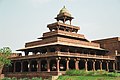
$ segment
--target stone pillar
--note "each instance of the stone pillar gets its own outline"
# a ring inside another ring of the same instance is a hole
[[[56,52],[60,52],[60,47],[56,47]]]
[[[102,61],[100,61],[100,70],[102,70]]]
[[[78,70],[79,70],[79,64],[78,66],[79,62],[78,60],[75,60],[75,69]]]
[[[57,30],[59,30],[59,26],[57,26]]]
[[[28,60],[28,66],[29,64],[28,71],[29,72],[31,72],[31,62],[32,61]]]
[[[27,51],[25,51],[25,56],[29,55],[29,52]]]
[[[51,51],[50,50],[47,46],[46,51],[47,49],[47,53]]]
[[[93,71],[95,71],[95,61],[93,59]]]
[[[69,48],[67,48],[67,52],[69,53]]]
[[[118,61],[116,61],[116,70],[118,70],[118,65],[119,67],[118,62]]]
[[[67,59],[66,62],[66,70],[69,70],[69,59]]]
[[[71,20],[70,18],[70,26],[71,24],[72,18]]]
[[[57,66],[56,64],[57,68],[57,72],[59,72],[59,68],[60,68],[59,64],[60,60],[58,58],[57,62]]]
[[[32,52],[33,55],[36,55],[38,53],[36,52]]]
[[[37,60],[37,64],[38,68],[37,66],[37,72],[40,72],[41,70],[41,61],[39,60]]]
[[[63,22],[64,23],[65,23],[66,17],[64,17]]]
[[[47,71],[50,72],[50,60],[48,58],[47,63]]]
[[[87,64],[87,60],[85,60],[85,71],[88,71]]]
[[[115,62],[113,62],[113,69],[115,72]]]
[[[106,70],[109,71],[109,64],[107,60],[106,63]]]
[[[23,72],[23,61],[21,61],[21,72]]]
[[[14,67],[13,72],[16,72],[16,62],[13,63]]]
[[[52,31],[51,27],[50,29],[49,27],[50,33]]]

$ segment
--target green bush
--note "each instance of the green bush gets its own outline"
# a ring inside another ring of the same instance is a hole
[[[8,78],[6,77],[1,80],[11,80],[11,78]]]
[[[28,78],[24,78],[21,80],[31,80]]]
[[[116,73],[112,72],[110,73],[108,73],[107,76],[114,77],[120,77],[120,73]]]
[[[32,80],[42,80],[42,78],[39,78],[36,77],[32,78]]]
[[[91,71],[79,70],[68,70],[67,72],[66,70],[66,75],[73,75],[74,77],[74,75],[87,76],[103,76],[116,77],[120,77],[120,73],[110,72],[108,72],[104,70]]]
[[[25,78],[18,79],[14,77],[13,78],[9,78],[5,77],[5,78],[1,80],[42,80],[42,78],[33,77],[32,79],[26,78]]]
[[[84,70],[68,70],[67,72],[66,70],[66,75],[86,75],[88,73]]]
[[[68,70],[67,72],[66,70],[66,75],[74,75],[87,76],[107,76],[107,74],[108,76],[108,72],[104,70],[91,71],[80,70]],[[110,75],[117,75],[118,76],[120,74],[109,74]]]
[[[93,76],[95,72],[93,71],[88,71],[86,75],[89,76]]]

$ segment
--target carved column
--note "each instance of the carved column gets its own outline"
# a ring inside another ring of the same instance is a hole
[[[25,56],[29,55],[29,52],[27,51],[25,51]]]
[[[66,59],[66,70],[69,70],[69,62],[70,58]]]
[[[67,48],[67,52],[69,53],[69,48]]]
[[[50,33],[52,31],[51,27],[50,29],[49,27]]]
[[[60,47],[56,47],[56,52],[60,52]]]
[[[106,61],[106,70],[109,71],[109,63],[110,62]]]
[[[37,72],[40,72],[41,70],[41,62],[38,58],[37,63]]]
[[[75,53],[77,53],[77,51],[79,50],[75,49]]]
[[[58,58],[57,61],[57,66],[56,64],[57,68],[57,72],[59,72],[59,68],[60,68],[59,64],[60,60]]]
[[[47,53],[51,51],[50,50],[47,46],[46,51],[47,49]]]
[[[113,69],[115,72],[115,62],[113,60]]]
[[[70,26],[71,24],[72,18],[71,20],[70,18]]]
[[[88,71],[87,64],[87,60],[85,60],[85,71]]]
[[[93,60],[93,71],[95,71],[95,61],[97,60]]]
[[[23,61],[21,61],[21,72],[23,72]]]
[[[102,61],[98,61],[100,62],[100,70],[102,70]]]
[[[31,72],[31,62],[32,61],[28,60],[28,66],[29,64],[28,68],[28,72]]]
[[[16,72],[16,62],[13,63],[14,67],[13,72]]]
[[[34,56],[35,54],[36,56],[37,52],[32,52]]]
[[[116,61],[116,70],[118,70],[118,65],[119,67],[118,62],[118,61]]]
[[[66,17],[64,17],[63,22],[64,23],[65,23]]]
[[[59,30],[60,26],[57,26],[57,30]]]
[[[76,59],[75,62],[75,69],[78,70],[79,70],[79,66],[78,63],[79,65],[79,60]]]
[[[50,72],[50,60],[48,58],[47,63],[47,71]]]

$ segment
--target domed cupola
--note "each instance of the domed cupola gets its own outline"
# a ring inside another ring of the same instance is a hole
[[[61,20],[59,21],[63,21],[64,24],[68,19],[70,22],[71,25],[71,21],[73,18],[69,12],[65,7],[65,5],[60,11],[56,18],[54,18],[58,21]]]

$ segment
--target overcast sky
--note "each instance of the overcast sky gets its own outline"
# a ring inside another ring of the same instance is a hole
[[[13,53],[16,49],[23,48],[26,41],[27,42],[37,40],[37,38],[42,36],[43,32],[49,31],[47,28],[47,24],[51,24],[51,23],[55,22],[54,17],[58,14],[60,9],[65,5],[66,7],[75,19],[73,20],[72,25],[78,26],[82,29],[77,33],[82,34],[84,34],[87,39],[91,41],[92,40],[107,38],[113,37],[120,36],[120,0],[0,0],[0,48],[8,46],[9,47],[13,50]]]

